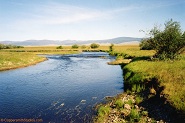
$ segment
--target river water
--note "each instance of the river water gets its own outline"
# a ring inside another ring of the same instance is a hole
[[[47,55],[48,60],[44,62],[40,63],[36,65],[18,69],[0,72],[0,118],[3,119],[42,119],[43,122],[54,122],[59,123],[66,122],[64,123],[73,122],[77,123],[80,122],[90,122],[93,114],[93,106],[103,101],[105,96],[113,96],[119,93],[123,92],[123,82],[122,71],[120,66],[111,66],[106,63],[114,59],[106,53],[100,52],[83,52],[82,54],[64,55]]]

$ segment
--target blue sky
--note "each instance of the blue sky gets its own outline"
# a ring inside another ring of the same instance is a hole
[[[152,28],[155,24],[163,24],[172,18],[175,22],[176,21],[180,22],[182,30],[185,31],[185,0],[0,0],[0,41],[9,40],[19,41],[32,39],[36,39],[40,40],[44,39],[57,40],[87,40],[106,39],[125,36],[132,37],[145,37],[145,33],[138,30],[148,30]]]

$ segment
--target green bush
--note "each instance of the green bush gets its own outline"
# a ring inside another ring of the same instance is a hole
[[[93,49],[97,48],[101,45],[94,43],[93,43],[89,46]]]
[[[75,44],[73,45],[72,46],[73,49],[78,49],[80,47],[76,44]]]
[[[10,45],[0,44],[0,49],[10,49],[21,48],[25,48],[22,46]]]
[[[63,49],[63,47],[61,46],[59,46],[55,49]]]
[[[109,47],[109,51],[110,53],[113,52],[114,48],[113,49],[114,45],[115,44],[111,44]]]
[[[161,31],[156,25],[153,29],[151,29],[149,34],[151,35],[150,38],[145,41],[141,42],[140,47],[141,45],[141,49],[145,49],[149,48],[150,50],[151,46],[156,52],[157,53],[153,56],[156,58],[158,58],[162,60],[165,59],[172,59],[176,58],[179,54],[183,52],[185,45],[185,31],[184,34],[181,30],[180,24],[177,22],[172,20],[168,21],[164,24],[165,26],[164,30]]]
[[[142,39],[140,44],[139,45],[141,50],[153,50],[154,49],[151,44],[151,40],[149,39]]]

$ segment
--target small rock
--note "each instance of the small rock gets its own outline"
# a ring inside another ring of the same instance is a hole
[[[81,100],[81,103],[86,103],[86,100]]]
[[[148,118],[148,122],[151,122],[151,118]]]
[[[59,106],[63,107],[64,105],[64,103],[63,103]]]
[[[124,107],[125,109],[130,110],[131,110],[131,106],[129,104],[125,104]]]
[[[123,109],[122,111],[121,109],[121,113],[124,117],[129,115],[130,114],[130,110]]]
[[[136,109],[140,109],[139,108],[136,104],[135,107]]]
[[[97,99],[97,97],[92,97],[93,100]]]

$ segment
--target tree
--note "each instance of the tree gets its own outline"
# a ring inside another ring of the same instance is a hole
[[[2,44],[0,44],[0,49],[4,49],[4,45]]]
[[[73,50],[74,49],[77,49],[79,46],[76,44],[72,45]]]
[[[97,48],[101,45],[94,43],[93,43],[89,46],[93,49]]]
[[[63,47],[61,45],[56,48],[57,49],[63,49]]]
[[[153,56],[160,59],[173,59],[180,54],[183,50],[185,46],[185,31],[183,34],[180,27],[180,24],[177,22],[172,20],[168,21],[164,24],[165,26],[164,30],[162,31],[157,27],[153,27],[155,28],[151,29],[150,34],[151,36],[143,44],[143,42],[140,44],[141,48],[150,46],[150,47],[156,51],[156,54]]]
[[[25,48],[22,46],[10,45],[0,44],[0,49],[8,49],[21,48]]]
[[[111,44],[109,47],[109,52],[113,52],[114,48],[113,49],[114,45],[115,44]]]
[[[142,39],[140,44],[139,45],[141,50],[153,50],[153,48],[151,44],[151,40],[149,39]]]

